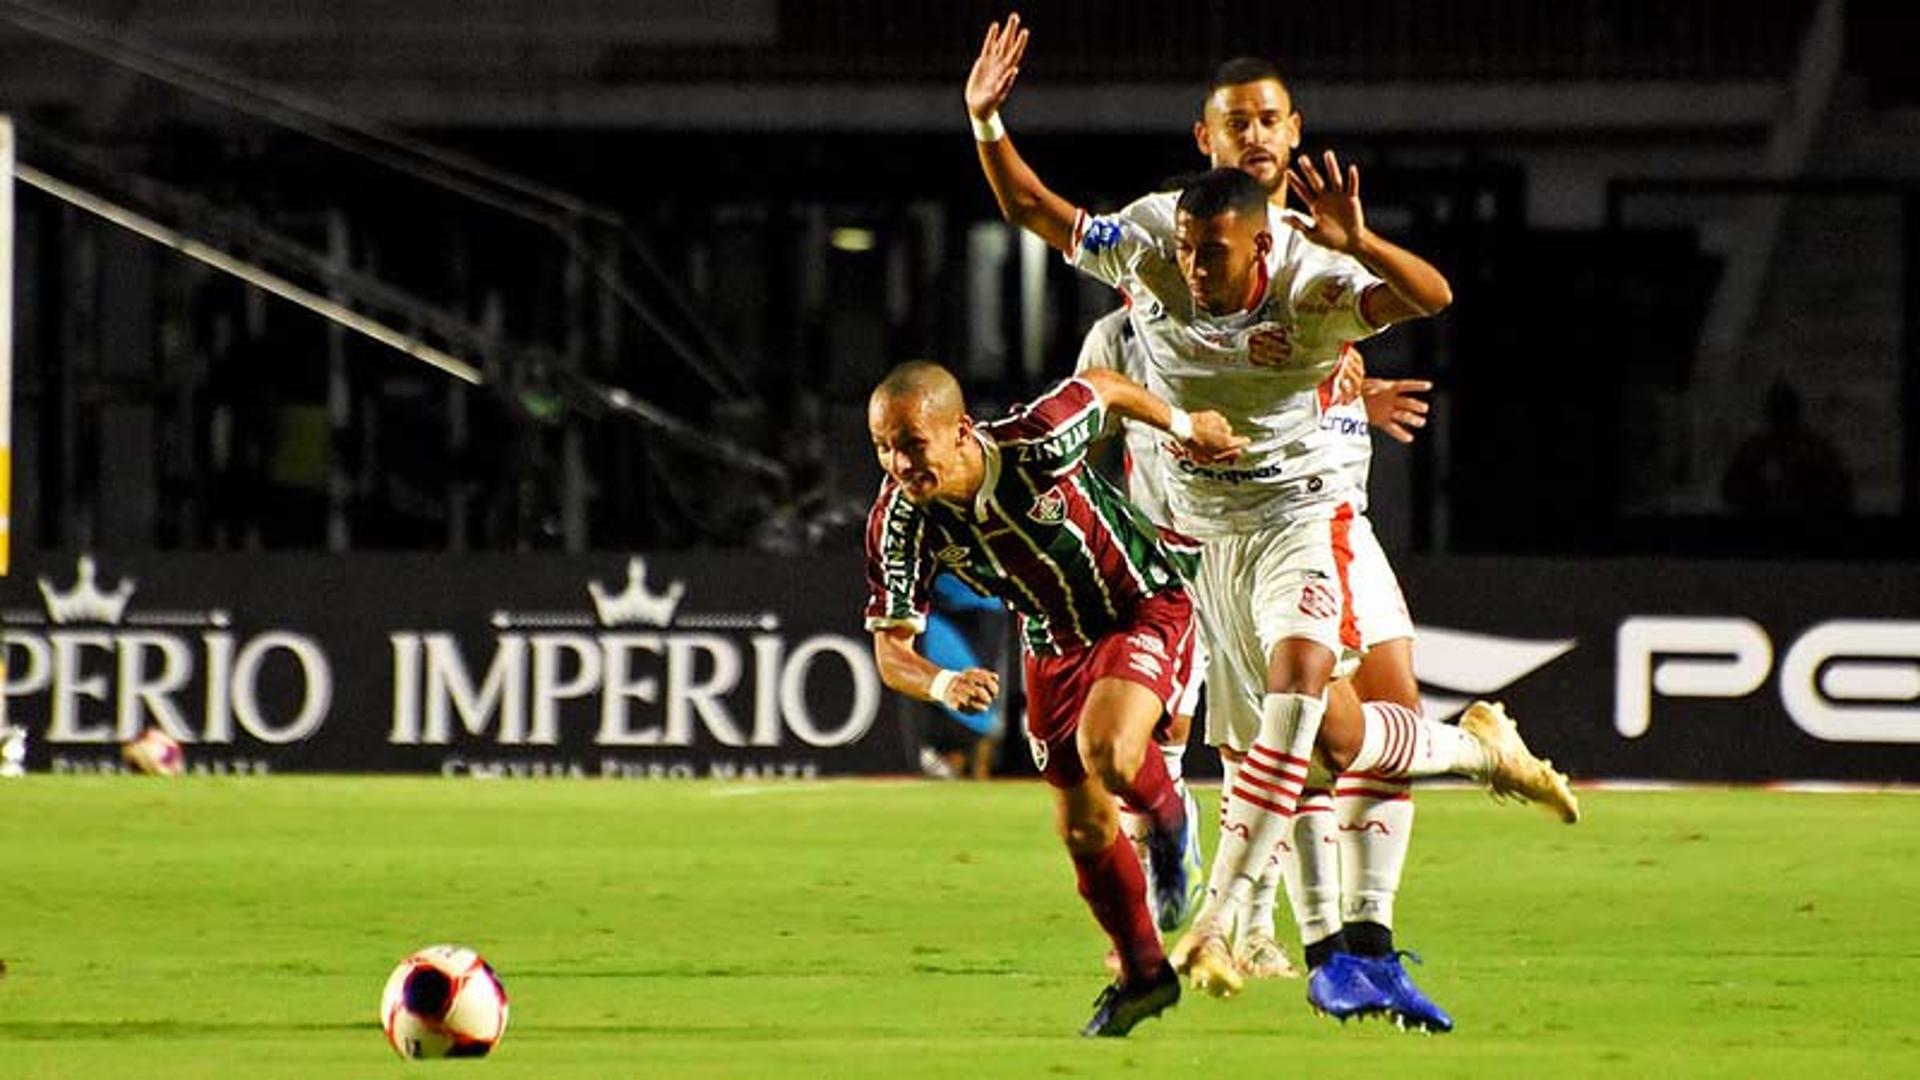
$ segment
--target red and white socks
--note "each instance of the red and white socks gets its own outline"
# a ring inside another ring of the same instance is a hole
[[[1407,782],[1350,771],[1339,776],[1334,795],[1334,815],[1337,821],[1341,874],[1341,918],[1345,924],[1372,923],[1390,931],[1394,917],[1394,904],[1408,852],[1415,808]]]
[[[1363,703],[1364,728],[1361,746],[1347,769],[1346,774],[1372,774],[1387,780],[1453,774],[1484,782],[1494,764],[1485,746],[1477,739],[1453,725],[1427,720],[1414,710],[1389,701],[1370,701]]]
[[[1311,789],[1304,793],[1295,818],[1290,844],[1292,857],[1279,860],[1300,940],[1303,945],[1318,942],[1339,932],[1343,924],[1342,901],[1341,851],[1333,797],[1329,790]],[[1275,889],[1264,888],[1255,892],[1248,919],[1250,930],[1272,932]]]
[[[1194,923],[1196,933],[1226,938],[1235,914],[1250,902],[1255,887],[1277,845],[1289,835],[1307,773],[1309,759],[1326,707],[1325,696],[1277,693],[1264,696],[1259,734],[1236,770],[1226,791],[1225,808],[1219,843],[1210,873],[1206,899]]]

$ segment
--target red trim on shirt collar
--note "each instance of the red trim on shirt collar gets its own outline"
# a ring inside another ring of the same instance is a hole
[[[1256,265],[1256,277],[1242,310],[1249,311],[1255,310],[1264,299],[1270,283],[1270,274],[1266,261],[1263,257]]]

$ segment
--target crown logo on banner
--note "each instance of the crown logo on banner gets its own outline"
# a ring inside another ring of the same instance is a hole
[[[590,580],[587,587],[600,622],[605,626],[630,625],[636,624],[663,627],[670,625],[685,590],[684,582],[676,580],[661,594],[652,594],[645,584],[645,561],[637,556],[629,559],[626,590],[612,595],[598,580]]]
[[[96,584],[96,566],[91,556],[81,556],[78,561],[76,582],[72,591],[59,593],[47,577],[38,577],[37,582],[44,599],[48,617],[55,624],[94,622],[118,625],[136,586],[132,579],[123,577],[113,592],[102,592]]]

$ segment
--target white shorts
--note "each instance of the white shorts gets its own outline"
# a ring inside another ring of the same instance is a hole
[[[1412,634],[1412,623],[1395,576],[1366,518],[1344,507],[1333,519],[1304,522],[1276,532],[1207,540],[1194,593],[1211,649],[1207,670],[1207,742],[1245,752],[1259,732],[1269,656],[1281,640],[1302,637],[1323,645],[1336,655],[1334,678],[1350,676],[1367,647]]]
[[[1363,653],[1385,642],[1414,636],[1414,625],[1396,576],[1366,516],[1361,513],[1352,519],[1349,536],[1352,557],[1348,572],[1355,617]]]

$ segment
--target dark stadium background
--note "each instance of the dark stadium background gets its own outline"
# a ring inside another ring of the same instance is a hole
[[[1011,403],[1068,369],[1084,326],[1114,301],[1000,224],[974,162],[959,91],[993,5],[736,0],[698,5],[525,0],[158,5],[0,1],[0,109],[15,121],[20,161],[287,277],[476,364],[485,384],[473,388],[23,185],[17,197],[11,607],[36,603],[36,573],[73,574],[74,558],[272,551],[376,560],[390,554],[718,552],[857,560],[858,525],[877,480],[863,425],[866,388],[894,361],[928,356],[960,369],[979,403]],[[1635,610],[1737,616],[1756,594],[1779,653],[1803,628],[1835,618],[1895,618],[1920,600],[1920,86],[1905,50],[1920,28],[1898,3],[1599,0],[1570,5],[1477,0],[1188,4],[1035,3],[1032,49],[1006,122],[1053,187],[1094,208],[1111,207],[1199,162],[1187,133],[1212,63],[1234,54],[1270,55],[1289,75],[1310,151],[1329,146],[1361,165],[1370,223],[1443,266],[1457,291],[1450,313],[1368,344],[1373,369],[1436,379],[1435,420],[1412,449],[1379,445],[1372,511],[1388,551],[1431,580],[1528,559],[1529,594],[1436,585],[1449,606],[1417,617],[1520,634],[1560,580],[1595,575],[1558,598],[1593,616],[1603,657],[1611,580],[1648,582]],[[1845,464],[1844,492],[1756,515],[1731,505],[1722,479],[1779,384]],[[1619,775],[1792,775],[1788,721],[1771,705],[1765,756],[1718,769],[1686,750],[1637,758],[1593,742],[1591,754]],[[1812,772],[1912,779],[1910,739],[1891,736],[1878,757],[1856,746]],[[1611,693],[1599,662],[1591,683],[1551,687],[1561,697]],[[1804,573],[1816,586],[1776,595],[1770,585]],[[1910,671],[1899,648],[1870,661]]]

